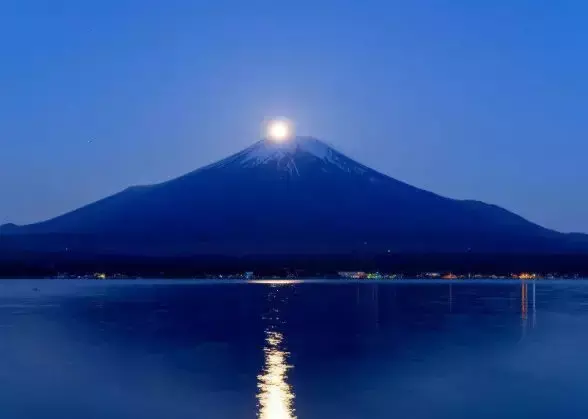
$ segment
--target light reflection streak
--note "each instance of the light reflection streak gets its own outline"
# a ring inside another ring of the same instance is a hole
[[[521,340],[525,338],[527,331],[527,327],[529,323],[529,296],[528,285],[526,281],[522,281],[521,284]],[[537,317],[536,308],[536,280],[533,280],[532,284],[531,295],[531,312],[530,325],[531,329],[535,329],[537,325],[536,315]]]
[[[536,326],[536,281],[533,281],[532,290],[532,315],[533,313],[532,320],[532,327],[535,328]]]
[[[526,283],[525,282],[521,282],[521,318],[523,322],[526,322],[528,313],[528,288]]]
[[[268,323],[265,333],[264,360],[264,366],[258,377],[258,391],[257,395],[258,405],[257,417],[261,419],[296,419],[294,408],[294,400],[295,396],[292,387],[288,382],[288,372],[293,366],[288,364],[289,352],[285,349],[284,336],[278,329],[280,323],[277,296],[277,290],[274,285],[268,297],[272,305],[268,316],[264,318]]]

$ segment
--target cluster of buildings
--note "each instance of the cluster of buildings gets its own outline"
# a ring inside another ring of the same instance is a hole
[[[400,279],[404,278],[404,274],[385,274],[378,272],[349,271],[338,272],[338,277],[346,279]]]
[[[93,279],[97,280],[116,279],[132,279],[133,277],[122,274],[109,274],[98,272],[90,273],[82,275],[79,275],[67,273],[60,273],[54,277],[56,279]]]
[[[509,275],[483,274],[464,274],[456,275],[452,273],[430,272],[425,272],[415,275],[408,276],[396,273],[392,274],[388,274],[377,272],[351,271],[337,272],[340,278],[357,280],[362,279],[402,279],[406,278],[421,279],[509,279],[531,280],[540,279],[576,279],[580,276],[576,274],[566,274],[562,275],[557,273],[541,274],[529,272],[513,273]]]
[[[448,280],[455,279],[517,279],[524,280],[547,279],[576,279],[580,275],[574,274],[561,275],[556,273],[542,274],[529,272],[513,273],[508,275],[468,274],[463,274],[457,275],[452,273],[432,272],[425,272],[415,275],[408,275],[401,273],[389,273],[358,271],[341,271],[337,273],[338,278],[353,280],[380,280],[387,279],[391,280],[412,279]],[[302,273],[293,273],[285,275],[271,276],[257,275],[252,271],[233,274],[220,274],[199,276],[198,278],[232,280],[277,279],[318,278],[332,279],[333,275],[312,276]],[[136,279],[138,277],[121,274],[110,274],[98,272],[81,275],[76,275],[65,273],[61,273],[54,278],[60,279],[89,279],[96,280],[119,279]],[[161,277],[165,277],[162,272]]]

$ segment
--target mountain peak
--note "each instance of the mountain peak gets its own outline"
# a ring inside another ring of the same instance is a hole
[[[240,152],[209,167],[210,168],[219,168],[229,166],[247,169],[270,165],[289,172],[293,175],[300,176],[301,168],[307,168],[309,164],[324,171],[342,170],[346,172],[362,174],[369,170],[364,166],[347,157],[322,141],[312,137],[298,136],[287,140],[279,141],[268,139],[261,140]]]
[[[433,252],[500,251],[545,252],[588,251],[588,243],[580,237],[570,237],[542,228],[498,207],[478,202],[452,200],[408,185],[360,164],[321,141],[311,137],[296,137],[283,141],[262,140],[229,157],[175,179],[153,186],[130,189],[42,223],[22,227],[4,226],[0,232],[3,237],[29,235],[16,241],[50,250],[76,247],[80,251],[121,254],[190,255],[198,253],[243,254],[250,252],[290,253],[337,252]]]
[[[301,152],[310,154],[315,157],[323,160],[327,159],[333,154],[334,150],[321,141],[311,137],[295,137],[295,138],[283,141],[274,141],[270,139],[261,140],[245,150],[242,162],[246,163],[261,164],[274,159],[281,159],[287,156],[292,156]]]

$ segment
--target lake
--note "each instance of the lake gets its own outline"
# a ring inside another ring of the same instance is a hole
[[[207,419],[226,418],[299,419],[428,418],[587,418],[588,412],[588,281],[393,281],[347,282],[337,281],[262,282],[178,281],[59,281],[0,280],[0,415],[1,419],[76,418]]]

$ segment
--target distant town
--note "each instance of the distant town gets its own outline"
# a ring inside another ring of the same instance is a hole
[[[451,273],[431,272],[425,272],[415,275],[408,275],[401,273],[390,273],[355,271],[342,271],[335,274],[321,275],[315,275],[300,273],[291,273],[284,275],[263,275],[250,271],[234,274],[215,274],[201,275],[194,277],[185,277],[181,279],[247,280],[245,281],[273,279],[278,280],[309,279],[335,279],[358,280],[452,280],[534,280],[579,279],[583,277],[579,274],[569,274],[549,273],[545,274],[528,272],[514,273],[508,275],[486,274],[479,274],[456,275]],[[110,274],[97,272],[82,275],[63,273],[50,277],[46,279],[74,279],[97,280],[150,279],[164,278],[173,279],[180,279],[168,277],[163,273],[159,276],[142,277],[123,274]]]

